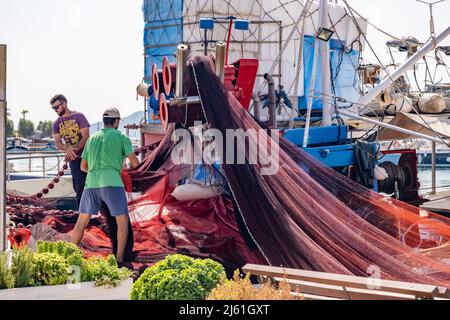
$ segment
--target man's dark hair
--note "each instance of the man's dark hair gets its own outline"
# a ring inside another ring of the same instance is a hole
[[[103,119],[103,123],[105,127],[108,126],[113,126],[115,122],[118,118],[116,118],[104,117]]]
[[[61,94],[57,94],[51,98],[50,103],[51,104],[55,103],[57,101],[67,102],[67,100],[65,96]]]

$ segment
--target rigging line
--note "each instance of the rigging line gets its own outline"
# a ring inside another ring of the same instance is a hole
[[[350,47],[350,51],[349,52],[345,52],[347,47],[342,47],[343,53],[341,54],[349,54],[352,52],[354,43],[357,42],[359,43],[358,59],[358,63],[360,63],[362,51],[362,45],[360,40],[359,39],[361,36],[361,32],[357,37],[348,47]],[[358,81],[358,73],[359,67],[354,64],[354,63],[350,56],[349,59],[348,59],[354,68],[355,72],[356,72],[355,77],[353,81],[353,87],[358,90],[359,89],[355,88],[355,83],[359,82]],[[334,27],[338,24],[333,24],[330,14],[328,14],[329,19],[332,27],[338,39],[341,43],[343,42],[339,36],[339,35],[336,28]],[[347,16],[348,16],[347,10],[345,14],[341,19]],[[330,71],[331,69],[331,61],[330,63]],[[336,74],[336,78],[337,76],[339,74]],[[343,56],[340,58],[343,59]]]
[[[295,27],[293,27],[288,37],[283,45],[274,62],[268,72],[270,74],[272,73],[277,65],[282,63],[281,62],[282,56],[284,52],[289,44],[295,32],[298,31],[298,27],[299,23],[305,19],[306,19],[306,12],[307,12],[305,8],[308,7],[312,0],[308,0],[306,6],[304,6],[302,11],[300,15],[295,24]],[[262,92],[261,91],[264,87],[263,85],[267,82],[263,82],[263,83],[258,90],[258,92]]]
[[[415,0],[415,1],[423,3],[428,5],[432,5],[442,2],[447,0],[441,0],[433,2],[429,3],[431,2],[427,2],[420,0]]]
[[[417,45],[416,43],[412,43],[388,33],[389,32],[387,32],[376,26],[372,23],[368,20],[370,19],[364,17],[359,13],[352,7],[351,7],[343,0],[349,8],[350,9],[352,10],[369,25],[371,26],[380,32],[394,39],[402,42],[403,43],[413,45]]]
[[[332,24],[333,31],[335,32],[336,36],[341,43],[343,42],[339,36],[339,35],[336,28],[335,29],[335,25]],[[356,72],[358,69],[358,68],[354,63],[352,59],[349,59],[355,70]],[[358,39],[356,39],[350,44],[351,48],[353,48],[353,43],[357,41],[360,42]],[[328,14],[329,19],[331,23],[333,23],[332,22],[330,14]],[[343,53],[345,53],[346,46],[345,48],[343,45],[342,51],[343,49]],[[346,12],[345,16],[349,15]],[[361,53],[361,48],[360,48],[359,52]],[[357,38],[361,37],[360,36],[359,34]],[[361,47],[361,43],[360,46]],[[350,49],[352,50],[354,49]],[[342,58],[343,60],[343,57]]]
[[[433,85],[434,83],[434,82],[429,69],[428,63],[425,57],[423,59],[425,63],[426,67],[426,68],[425,72],[429,74],[427,75],[430,77],[430,81]],[[426,80],[426,77],[425,78]]]
[[[416,66],[414,63],[413,68],[413,74],[415,81],[416,84],[419,92],[422,94],[423,93],[418,82],[416,72]]]
[[[306,20],[306,16],[305,16],[302,22],[302,27],[301,29],[302,31],[300,35],[300,41],[298,54],[297,61],[296,75],[294,81],[290,86],[289,91],[288,89],[288,94],[290,93],[293,86],[294,86],[294,93],[296,110],[298,113],[298,88],[300,77],[301,70],[304,68],[303,56],[304,44],[304,33]],[[309,13],[309,9],[312,4],[312,2],[310,2],[306,4],[305,9]]]
[[[295,100],[296,98],[295,105],[298,113],[298,88],[300,77],[300,73],[301,71],[304,67],[303,55],[304,45],[304,34],[306,19],[306,14],[305,14],[302,20],[302,24],[300,38],[299,48],[297,60],[297,64],[296,73],[294,81],[290,86],[287,93],[290,94],[293,86],[294,88],[294,94]],[[312,4],[312,1],[310,1],[305,4],[304,8],[309,14],[310,12],[309,10]],[[312,50],[312,48],[309,49]]]
[[[390,46],[387,46],[391,59],[391,65],[393,65],[395,70],[396,68],[397,70],[397,64],[396,66],[395,60],[393,56],[393,54]]]
[[[397,84],[392,78],[390,74],[386,68],[385,68],[380,59],[376,53],[365,35],[362,31],[358,23],[357,22],[352,10],[354,10],[348,5],[347,0],[342,0],[348,8],[355,25],[361,33],[363,36],[372,52],[375,56],[378,61],[387,74],[387,75],[392,82],[392,84],[400,93],[401,91]],[[412,108],[419,117],[423,122],[435,135],[438,139],[442,141],[444,145],[450,146],[447,142],[445,142],[429,124],[424,120],[422,116],[414,106],[412,104]]]
[[[296,80],[296,84],[293,83],[295,82],[292,82],[288,91],[288,95],[290,93],[293,86],[296,85],[294,92],[294,99],[298,99],[298,86],[300,75],[301,70],[304,68],[304,61],[302,61],[302,57],[306,57],[306,61],[311,55],[314,47],[312,46],[308,49],[305,55],[303,53],[303,44],[301,44],[302,52],[302,54],[299,53],[298,59],[297,62]],[[297,107],[298,109],[298,104]]]

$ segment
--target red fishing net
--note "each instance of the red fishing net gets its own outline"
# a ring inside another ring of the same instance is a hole
[[[364,276],[378,269],[382,278],[386,279],[433,284],[450,287],[450,219],[430,213],[373,192],[321,164],[299,148],[282,138],[279,142],[279,171],[272,175],[263,175],[262,171],[273,159],[269,153],[255,164],[249,164],[247,151],[245,164],[222,164],[231,196],[225,194],[207,199],[179,202],[171,194],[178,181],[190,170],[190,166],[173,164],[169,156],[175,144],[170,138],[174,128],[172,124],[169,132],[154,151],[150,153],[137,169],[129,172],[134,193],[129,193],[129,206],[134,238],[135,263],[151,264],[170,253],[180,252],[196,257],[210,257],[230,267],[239,267],[248,262],[336,273]],[[197,86],[208,126],[225,134],[227,129],[261,129],[215,76],[213,62],[206,56],[192,59],[187,76]],[[110,252],[111,248],[108,238],[109,230],[104,218],[100,216],[94,218],[80,245],[90,254]],[[55,213],[47,215],[38,219],[60,234],[69,233],[75,222]],[[249,136],[250,142],[260,146],[278,146],[265,131],[259,131],[258,137]]]
[[[433,283],[450,286],[450,266],[440,258],[433,258],[433,254],[421,254],[419,244],[429,249],[433,244],[440,253],[436,255],[442,257],[447,248],[445,244],[450,238],[450,220],[429,213],[421,215],[418,209],[391,199],[386,199],[321,165],[308,156],[305,152],[282,140],[279,156],[279,171],[274,175],[261,175],[262,163],[270,163],[270,159],[259,159],[259,165],[223,165],[230,188],[249,232],[269,264],[321,271],[365,276],[371,270],[378,267],[382,278],[415,282]],[[215,76],[211,60],[206,57],[196,57],[193,64],[195,72],[191,77],[196,77],[207,120],[211,127],[224,133],[228,129],[259,129],[258,125],[225,88]],[[275,143],[268,135],[260,134],[255,144],[267,146]]]

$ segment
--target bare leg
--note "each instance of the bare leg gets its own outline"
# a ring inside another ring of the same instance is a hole
[[[116,218],[117,226],[117,262],[123,262],[126,244],[127,243],[128,231],[128,215],[120,215],[115,217]]]
[[[71,241],[73,243],[77,245],[78,245],[82,238],[84,233],[85,228],[87,227],[90,221],[92,215],[80,213],[76,224],[72,234]]]

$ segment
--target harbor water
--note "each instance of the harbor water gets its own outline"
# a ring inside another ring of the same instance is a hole
[[[436,191],[438,192],[448,190],[450,190],[450,167],[442,167],[436,169]],[[432,184],[432,172],[431,168],[419,168],[419,176],[420,188],[419,193],[421,194],[430,193]]]

